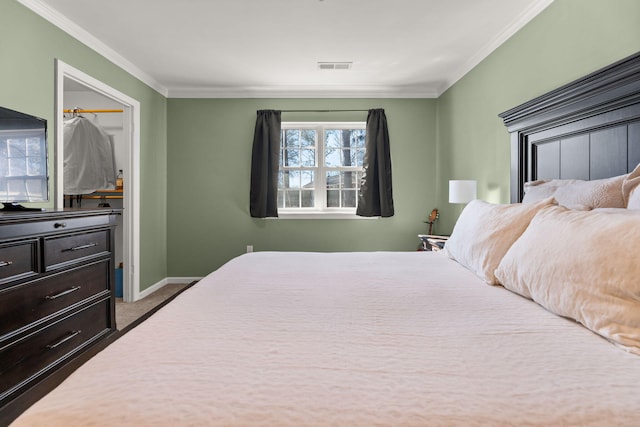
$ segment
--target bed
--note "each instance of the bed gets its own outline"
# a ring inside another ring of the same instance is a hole
[[[297,253],[255,252],[235,258],[205,278],[81,366],[60,385],[17,418],[12,426],[85,426],[93,425],[148,426],[205,425],[209,426],[442,425],[640,425],[640,266],[635,260],[640,233],[640,210],[630,208],[640,201],[639,135],[640,111],[640,55],[635,55],[501,115],[512,137],[512,196],[514,205],[493,205],[477,200],[466,206],[443,252]],[[619,188],[621,200],[601,197]]]

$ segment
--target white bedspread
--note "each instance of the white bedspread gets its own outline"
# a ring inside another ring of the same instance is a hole
[[[185,292],[145,322],[101,352],[15,422],[15,426],[315,426],[561,425],[640,426],[640,357],[625,352],[572,321],[554,315],[539,306],[503,288],[486,285],[460,265],[436,253],[283,253],[257,252],[236,258]]]

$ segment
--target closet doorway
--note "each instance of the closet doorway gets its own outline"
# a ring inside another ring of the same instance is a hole
[[[138,101],[118,91],[77,69],[59,60],[56,60],[55,168],[54,207],[59,210],[65,206],[63,165],[64,153],[64,131],[65,109],[104,110],[123,110],[117,113],[95,113],[95,120],[103,125],[107,133],[111,135],[115,146],[116,169],[123,169],[124,186],[121,199],[106,199],[102,200],[84,199],[82,207],[95,207],[100,202],[107,202],[113,207],[123,207],[123,214],[117,228],[115,253],[117,266],[122,263],[123,300],[130,303],[140,298],[139,283],[139,201],[140,105]],[[68,198],[65,205],[70,206]],[[91,117],[94,113],[86,113]],[[112,114],[111,118],[105,115]]]

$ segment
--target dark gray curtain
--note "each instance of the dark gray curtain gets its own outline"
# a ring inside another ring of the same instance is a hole
[[[281,124],[281,112],[273,110],[259,110],[257,114],[254,136],[252,155],[250,199],[250,213],[253,218],[278,217],[277,200],[277,183],[279,167],[279,155]]]
[[[389,138],[386,116],[383,109],[373,109],[368,112],[366,127],[366,151],[364,161],[364,173],[362,178],[356,214],[360,216],[370,217],[374,216],[389,217],[394,216],[394,211],[392,191],[392,180]]]

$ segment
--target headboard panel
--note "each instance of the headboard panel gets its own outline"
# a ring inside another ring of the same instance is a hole
[[[605,178],[624,174],[633,170],[640,161],[640,52],[512,109],[500,114],[511,135],[511,202],[521,202],[525,182],[540,179],[581,179],[588,180]]]

